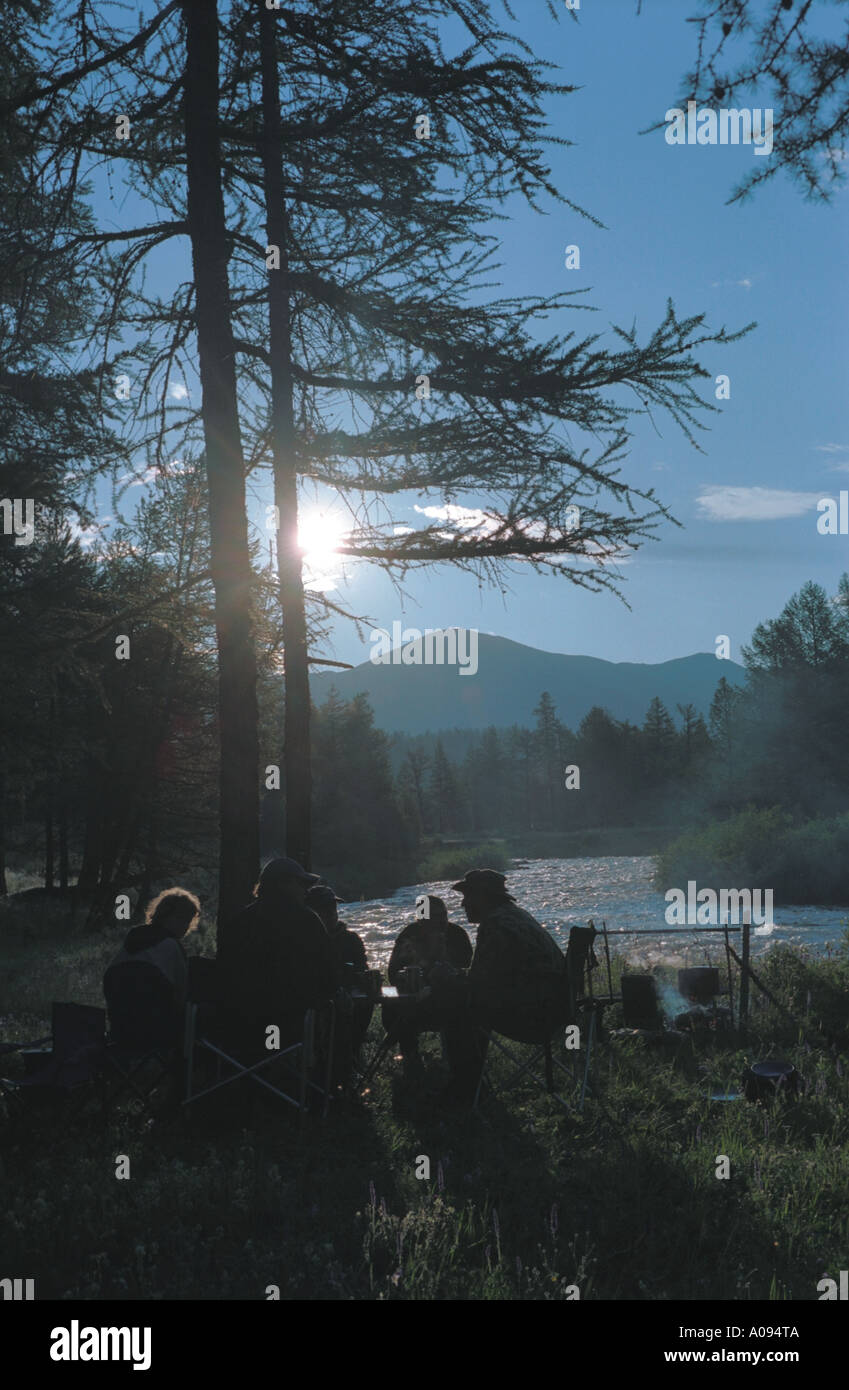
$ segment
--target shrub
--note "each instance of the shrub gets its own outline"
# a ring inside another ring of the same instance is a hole
[[[417,876],[421,882],[438,882],[462,877],[468,870],[475,868],[489,868],[504,871],[509,867],[511,861],[503,841],[493,841],[477,845],[459,846],[432,851],[418,867]]]
[[[702,886],[717,887],[742,884],[773,889],[777,901],[828,904],[849,902],[849,813],[794,825],[789,814],[776,807],[764,809],[750,807],[727,820],[682,835],[657,856],[656,883],[663,890],[695,880]]]

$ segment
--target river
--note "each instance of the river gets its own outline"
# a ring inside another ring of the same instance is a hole
[[[599,930],[604,920],[610,933],[665,928],[665,897],[652,886],[652,857],[618,856],[601,858],[517,860],[508,872],[508,891],[565,946],[571,926],[582,926],[591,918]],[[466,925],[458,895],[450,890],[450,881],[401,887],[390,897],[340,905],[340,916],[363,937],[375,965],[386,965],[393,941],[403,926],[414,917],[415,898],[425,892],[444,897],[452,919]],[[840,944],[843,926],[849,919],[849,908],[793,905],[775,908],[773,923],[752,929],[752,955],[762,954],[781,942],[804,946],[818,953]],[[663,935],[637,940],[629,935],[611,942],[611,948],[646,966],[662,961],[674,966],[684,964],[688,946],[692,964],[704,963],[706,948],[718,965],[725,943],[721,933],[693,935],[685,929],[667,928]]]

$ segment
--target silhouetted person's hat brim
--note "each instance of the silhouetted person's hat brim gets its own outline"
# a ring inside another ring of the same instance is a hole
[[[328,885],[318,884],[309,889],[307,900],[308,906],[313,907],[322,904],[338,903],[346,901],[334,893],[334,891]]]
[[[463,879],[451,885],[452,890],[465,894],[479,891],[503,893],[506,891],[506,875],[490,869],[475,869],[467,872]]]
[[[262,888],[273,887],[278,884],[289,881],[299,881],[308,886],[316,885],[319,881],[319,875],[309,873],[294,859],[283,857],[279,857],[268,862],[262,870],[259,881]]]

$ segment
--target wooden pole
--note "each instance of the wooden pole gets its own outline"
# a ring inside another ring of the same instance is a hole
[[[732,1017],[733,1023],[733,982],[729,935],[727,929],[725,931],[725,938],[726,961],[728,981],[729,1007]]]
[[[608,934],[606,926],[606,921],[603,921],[603,935],[606,960],[609,994],[612,1000],[613,995],[611,965],[608,938]]]
[[[740,1023],[742,1027],[748,1023],[749,1003],[750,953],[750,945],[751,923],[745,919],[742,926],[742,956],[741,965],[742,969],[740,991]]]

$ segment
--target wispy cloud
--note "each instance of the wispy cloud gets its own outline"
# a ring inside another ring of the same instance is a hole
[[[420,514],[434,520],[451,521],[458,529],[476,529],[494,524],[481,509],[475,508],[470,509],[456,504],[446,504],[441,506],[433,506],[421,507],[414,504],[414,510]]]
[[[119,484],[125,484],[130,487],[143,486],[155,481],[159,474],[159,471],[155,465],[151,465],[142,473],[137,475],[128,473],[119,478]]]
[[[736,287],[748,290],[752,288],[753,280],[747,276],[739,279],[724,280],[711,282],[711,288],[728,287]]]
[[[771,521],[797,517],[814,508],[821,497],[820,493],[774,489],[759,487],[744,487],[712,485],[703,488],[696,501],[702,517],[712,522],[757,521]]]
[[[170,385],[169,394],[171,399],[177,401],[187,400],[189,396],[188,388],[183,383],[174,383]]]
[[[816,451],[828,454],[844,454],[849,452],[849,444],[828,443],[820,446],[814,446]]]
[[[179,459],[175,459],[164,465],[155,464],[149,465],[142,473],[138,474],[127,473],[119,478],[119,483],[130,487],[145,486],[164,476],[172,476],[188,472],[190,468]]]

